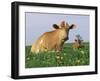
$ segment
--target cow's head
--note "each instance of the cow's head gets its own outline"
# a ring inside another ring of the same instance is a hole
[[[58,25],[57,24],[53,24],[53,28],[56,29],[62,30],[66,32],[66,37],[64,39],[65,41],[69,39],[68,34],[69,36],[69,30],[70,30],[76,27],[75,26],[74,24],[69,25],[67,22],[63,21]]]

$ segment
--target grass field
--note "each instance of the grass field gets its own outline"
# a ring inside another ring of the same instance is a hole
[[[49,52],[44,52],[37,54],[32,54],[30,51],[31,46],[26,46],[25,51],[26,51],[25,54],[26,52],[25,59],[25,68],[29,68],[40,67],[50,67],[65,66],[76,66],[85,65],[89,65],[89,43],[84,43],[84,48],[77,49],[73,50],[72,47],[72,43],[68,43],[64,44],[64,45],[63,49],[61,53]]]

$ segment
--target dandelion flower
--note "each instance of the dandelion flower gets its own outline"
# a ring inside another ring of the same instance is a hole
[[[63,58],[64,57],[61,57],[61,61]]]
[[[66,53],[63,54],[66,55]]]
[[[56,56],[57,59],[60,59],[60,56]]]
[[[75,61],[78,63],[80,63],[80,60]]]
[[[83,54],[86,53],[82,50],[83,51],[79,51]]]
[[[29,58],[28,56],[27,60],[31,59]]]

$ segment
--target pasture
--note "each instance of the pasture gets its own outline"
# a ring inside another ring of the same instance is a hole
[[[68,66],[78,66],[85,65],[89,65],[89,43],[83,43],[84,47],[79,49],[73,49],[72,47],[72,43],[65,43],[63,49],[61,53],[57,53],[48,51],[49,52],[43,52],[36,54],[34,54],[30,52],[31,46],[26,46],[25,49],[25,68],[29,68],[42,67],[53,67]]]

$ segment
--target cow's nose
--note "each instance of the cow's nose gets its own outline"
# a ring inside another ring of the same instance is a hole
[[[69,40],[69,37],[66,37],[64,40],[67,41],[65,40]]]
[[[69,40],[69,37],[67,37],[67,40]]]

